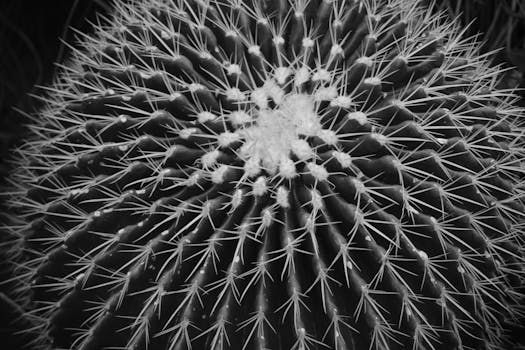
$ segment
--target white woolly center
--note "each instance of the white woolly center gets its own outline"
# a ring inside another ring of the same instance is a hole
[[[252,98],[259,107],[255,123],[238,131],[245,141],[240,153],[245,160],[254,159],[260,160],[262,167],[274,175],[278,170],[281,175],[287,177],[293,176],[293,172],[290,168],[291,163],[290,154],[294,154],[301,160],[309,159],[315,154],[311,147],[301,136],[313,136],[318,135],[323,131],[319,118],[315,110],[314,100],[311,95],[296,93],[282,96],[282,91],[277,85],[270,85],[260,89]],[[276,105],[274,109],[268,108],[266,102],[269,98],[273,99]]]

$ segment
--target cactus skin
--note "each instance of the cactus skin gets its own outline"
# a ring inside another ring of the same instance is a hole
[[[525,210],[524,181],[524,110],[516,106],[513,93],[495,89],[501,70],[491,66],[472,40],[463,38],[460,29],[408,0],[304,1],[148,0],[116,5],[115,15],[92,37],[82,36],[83,50],[77,50],[45,98],[47,107],[34,116],[29,139],[16,150],[9,196],[11,244],[5,244],[13,271],[7,303],[16,305],[34,349],[449,349],[499,349],[507,345],[506,324],[521,321]]]

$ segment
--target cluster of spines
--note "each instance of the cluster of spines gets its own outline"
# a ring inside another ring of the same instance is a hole
[[[156,1],[116,6],[116,15],[101,26],[97,37],[81,36],[86,49],[77,51],[45,99],[49,106],[35,117],[30,140],[16,152],[18,169],[11,178],[16,190],[8,200],[14,212],[9,230],[18,239],[11,250],[16,286],[10,295],[25,311],[24,317],[34,325],[34,346],[83,349],[122,348],[182,349],[188,347],[262,349],[370,348],[379,349],[497,348],[504,340],[503,323],[509,317],[521,318],[519,284],[523,279],[523,112],[511,92],[495,90],[500,68],[491,68],[470,39],[463,39],[460,30],[418,7],[415,1]],[[266,145],[265,140],[252,135],[267,108],[270,117],[292,129],[288,154],[243,150],[243,144]],[[299,106],[320,120],[309,129],[292,121]],[[315,104],[286,105],[302,94],[310,95]]]

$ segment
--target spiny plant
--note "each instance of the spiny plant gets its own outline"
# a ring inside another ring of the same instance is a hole
[[[522,320],[525,207],[524,175],[525,145],[524,112],[512,92],[495,88],[501,73],[458,26],[424,8],[415,0],[261,0],[137,0],[116,4],[114,16],[99,23],[95,36],[79,35],[82,43],[43,98],[47,107],[32,115],[31,135],[14,152],[10,191],[6,197],[10,220],[4,227],[12,238],[4,247],[13,271],[7,299],[16,308],[21,329],[35,349],[477,349],[500,349],[508,344],[507,325]]]
[[[472,22],[470,32],[478,31],[483,33],[486,49],[495,50],[504,47],[510,51],[516,43],[523,48],[523,42],[518,42],[521,36],[517,32],[523,27],[525,19],[525,3],[519,0],[459,0],[455,1],[449,0],[436,0],[434,2],[438,8],[448,11],[452,16],[460,16],[462,21],[466,23]]]
[[[27,3],[16,1],[4,1],[0,9],[0,69],[0,183],[6,174],[4,159],[11,144],[15,143],[22,133],[21,127],[24,121],[19,113],[14,112],[14,108],[24,108],[34,103],[29,94],[39,91],[36,87],[47,83],[52,78],[54,69],[53,64],[55,60],[61,61],[61,57],[66,53],[65,48],[57,38],[67,41],[69,37],[68,25],[89,31],[87,18],[94,17],[96,11],[110,10],[106,0],[75,0],[62,2],[53,7],[53,11],[48,15],[42,17],[42,12],[48,10],[48,4],[44,2],[38,2],[28,8]]]
[[[482,51],[496,51],[492,57],[493,62],[507,63],[516,66],[520,70],[511,70],[506,72],[507,77],[512,73],[513,77],[508,77],[509,83],[512,84],[518,82],[524,83],[523,75],[525,72],[525,41],[523,41],[525,28],[525,2],[518,0],[438,0],[434,1],[426,1],[429,3],[434,3],[437,8],[445,11],[452,16],[457,17],[463,24],[468,25],[467,35],[478,35],[482,40]]]

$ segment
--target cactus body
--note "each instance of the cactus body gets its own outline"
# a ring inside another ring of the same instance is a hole
[[[9,206],[12,241],[9,252],[14,274],[9,295],[33,337],[29,345],[42,349],[429,349],[497,349],[506,344],[505,325],[521,318],[519,285],[523,281],[524,177],[524,117],[511,92],[495,88],[500,73],[455,26],[419,7],[416,1],[390,0],[328,1],[154,0],[117,4],[114,17],[92,37],[87,36],[46,97],[47,107],[35,116],[28,141],[16,151]]]

